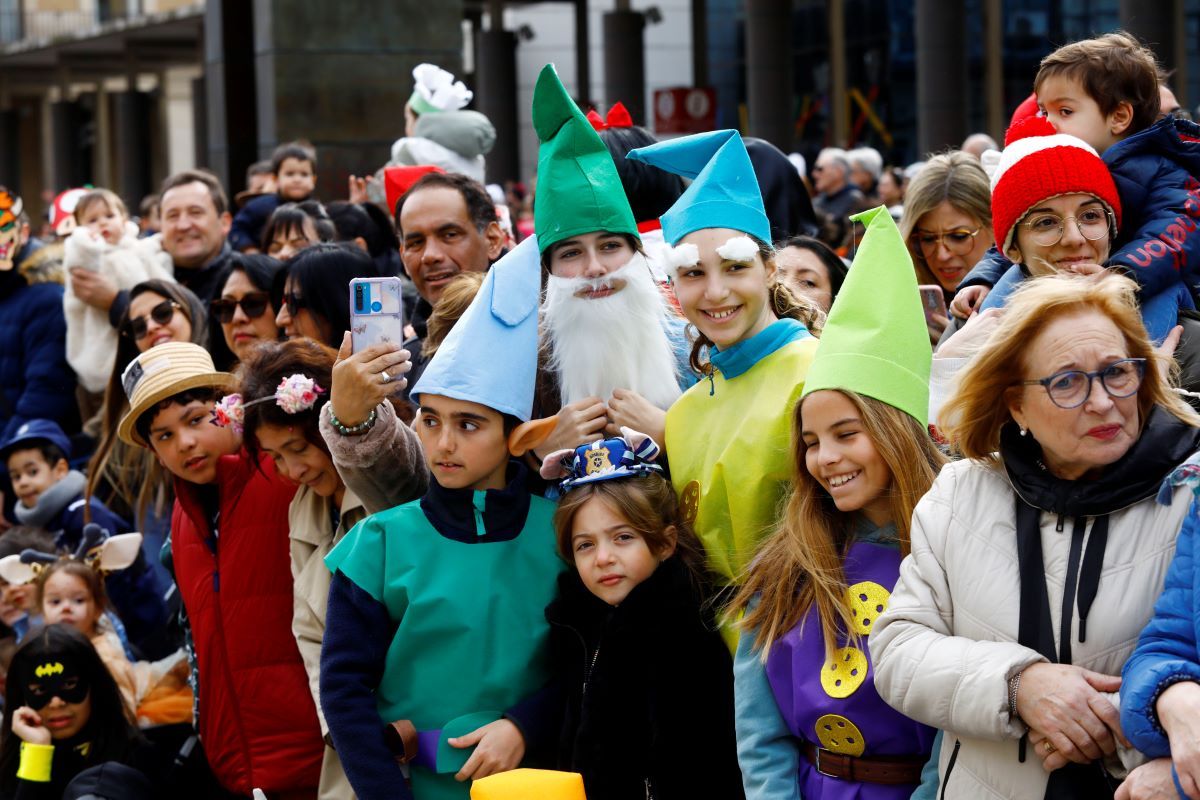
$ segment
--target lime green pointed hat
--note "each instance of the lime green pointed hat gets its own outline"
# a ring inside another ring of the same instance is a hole
[[[547,64],[539,75],[534,92],[532,112],[534,125],[540,142],[535,210],[535,228],[542,253],[556,243],[577,235],[598,231],[638,235],[636,224],[622,184],[609,151],[590,123],[566,91],[552,64]]]
[[[915,272],[909,251],[887,208],[881,206],[850,217],[866,226],[866,232],[852,265],[832,307],[812,363],[808,371],[802,396],[824,389],[844,389],[868,396],[904,411],[923,424],[927,424],[932,350],[919,294]]]

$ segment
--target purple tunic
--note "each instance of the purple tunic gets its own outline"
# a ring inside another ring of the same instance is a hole
[[[876,618],[883,612],[899,575],[900,555],[894,548],[860,541],[850,547],[844,563],[849,602],[860,639],[859,648],[839,647],[832,661],[827,661],[816,607],[811,608],[801,623],[772,645],[766,665],[767,678],[783,718],[795,737],[831,751],[854,756],[929,756],[936,730],[903,716],[881,699],[875,690],[867,637]],[[807,800],[898,800],[909,798],[919,784],[889,785],[852,782],[823,775],[802,755],[798,778],[801,795]]]

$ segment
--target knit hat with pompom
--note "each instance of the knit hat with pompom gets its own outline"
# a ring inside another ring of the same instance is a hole
[[[1115,184],[1107,166],[1092,147],[1077,137],[1057,132],[1045,117],[1028,117],[1011,126],[1006,133],[1004,150],[991,176],[993,224],[996,246],[1005,253],[1012,244],[1017,223],[1038,203],[1059,196],[1078,193],[1090,194],[1098,198],[1114,216],[1118,229],[1121,222],[1121,203]]]

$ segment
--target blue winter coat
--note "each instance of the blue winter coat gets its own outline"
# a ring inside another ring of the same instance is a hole
[[[31,239],[16,259],[17,267],[0,275],[0,440],[8,439],[20,425],[34,418],[53,420],[69,433],[78,429],[78,414],[75,396],[76,379],[66,360],[66,324],[63,309],[63,285],[56,283],[28,284],[18,272],[20,263],[37,247]]]
[[[1200,562],[1200,503],[1196,503],[1181,529],[1175,557],[1167,574],[1164,591],[1156,605],[1154,617],[1142,633],[1135,651],[1125,664],[1122,677],[1121,698],[1121,723],[1123,732],[1136,748],[1151,758],[1170,756],[1169,741],[1159,722],[1155,707],[1160,694],[1172,684],[1182,681],[1200,681]],[[1177,470],[1170,480],[1178,480],[1181,471],[1192,469],[1193,480],[1200,480],[1200,471],[1196,464],[1190,462]]]
[[[1200,296],[1200,233],[1196,229],[1200,214],[1200,152],[1200,125],[1190,121],[1166,118],[1110,147],[1102,156],[1117,186],[1122,208],[1122,225],[1107,265],[1123,267],[1140,285],[1143,305],[1164,292],[1177,292],[1182,282],[1193,296]],[[1007,272],[1018,269],[994,248],[972,270],[958,288],[974,285],[995,286]],[[984,308],[1002,304],[1002,296],[984,303]],[[1181,307],[1192,308],[1190,300],[1180,295]],[[1166,333],[1174,323],[1172,319],[1164,331],[1152,331],[1152,335]]]

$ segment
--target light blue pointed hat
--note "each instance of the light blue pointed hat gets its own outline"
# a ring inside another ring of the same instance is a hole
[[[530,236],[491,267],[471,305],[453,327],[410,393],[419,403],[419,395],[426,393],[477,403],[527,422],[532,413],[538,350],[538,311],[541,283],[540,257],[536,236]]]
[[[736,130],[719,130],[661,142],[628,152],[627,157],[691,179],[692,183],[678,200],[661,218],[664,237],[672,246],[689,233],[708,228],[729,228],[749,234],[767,243],[771,242],[770,224],[766,214],[759,185],[744,143]]]

